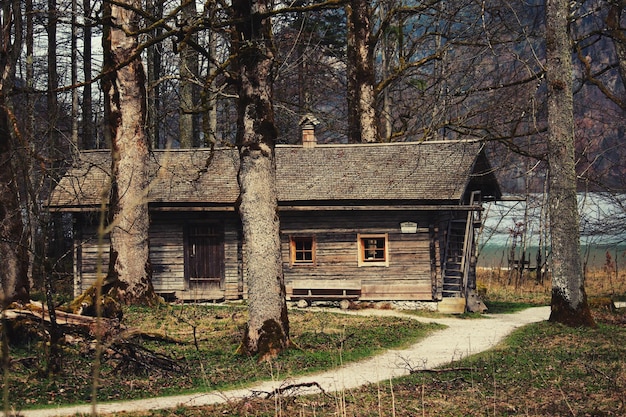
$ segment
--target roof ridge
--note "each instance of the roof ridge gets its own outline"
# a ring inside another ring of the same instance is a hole
[[[481,139],[464,139],[460,140],[442,140],[420,141],[394,142],[349,143],[319,143],[312,149],[319,148],[352,148],[375,147],[383,147],[427,145],[441,145],[476,144],[481,142]],[[207,152],[214,151],[229,151],[236,150],[236,147],[226,146],[212,148],[208,147],[194,148],[178,148],[156,149],[151,149],[150,152],[157,153],[167,153],[165,152],[180,153]],[[84,154],[110,152],[110,149],[104,148],[99,149],[83,149],[78,152]],[[303,149],[302,144],[277,144],[275,148]],[[308,152],[311,148],[306,148]]]
[[[352,147],[376,147],[399,146],[431,145],[460,144],[473,144],[480,143],[481,139],[464,139],[460,140],[445,140],[417,141],[395,142],[380,142],[358,143],[318,143],[312,148],[305,148],[308,150],[318,148],[329,148]],[[302,144],[277,144],[275,148],[303,148]]]

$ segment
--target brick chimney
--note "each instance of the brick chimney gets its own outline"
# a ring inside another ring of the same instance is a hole
[[[315,126],[320,123],[315,116],[311,114],[307,114],[301,118],[299,124],[301,128],[301,132],[302,144],[303,148],[311,148],[315,147],[316,143],[315,130]]]

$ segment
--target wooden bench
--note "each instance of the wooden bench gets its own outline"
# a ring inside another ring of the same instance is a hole
[[[407,283],[391,282],[365,283],[362,286],[361,301],[369,301],[382,300],[391,301],[395,300],[402,301],[428,301],[432,300],[432,293],[431,282],[422,281]]]
[[[287,298],[291,300],[306,299],[335,300],[348,299],[358,299],[361,294],[361,280],[320,280],[308,279],[306,280],[295,280],[286,285],[287,294]]]

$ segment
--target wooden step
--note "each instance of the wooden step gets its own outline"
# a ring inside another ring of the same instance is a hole
[[[466,302],[464,297],[445,297],[440,301],[438,303],[438,312],[446,314],[461,314],[465,312]]]

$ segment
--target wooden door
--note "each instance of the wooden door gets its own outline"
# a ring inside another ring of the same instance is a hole
[[[192,224],[187,227],[186,252],[186,268],[185,273],[189,286],[189,290],[201,290],[222,289],[224,276],[224,240],[222,228],[216,225],[204,224]]]

